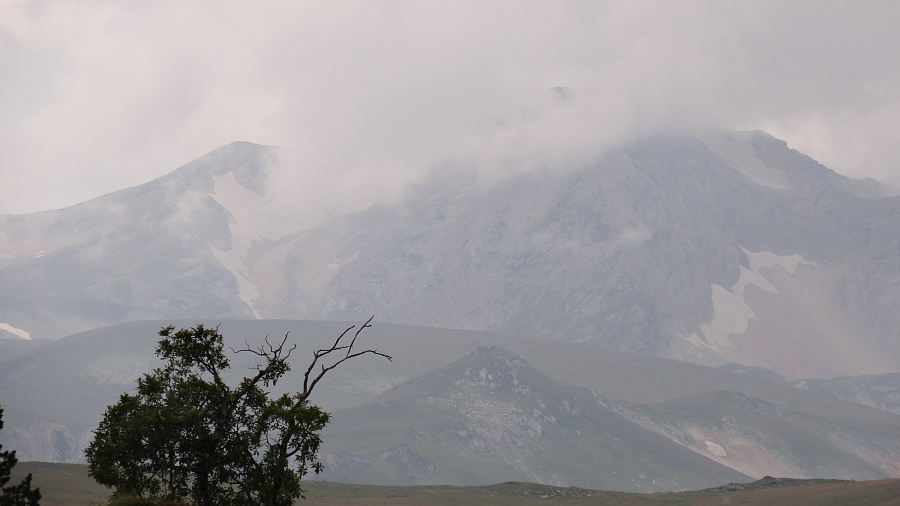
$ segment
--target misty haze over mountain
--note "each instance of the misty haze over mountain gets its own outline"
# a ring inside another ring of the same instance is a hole
[[[900,84],[900,3],[745,0],[722,2],[648,0],[441,2],[260,2],[51,0],[0,3],[0,398],[5,424],[0,443],[24,460],[80,463],[105,408],[160,363],[153,353],[161,326],[217,326],[232,347],[252,346],[269,336],[286,336],[295,369],[271,388],[275,394],[298,391],[306,359],[352,324],[375,318],[361,338],[396,360],[360,360],[331,374],[311,400],[334,415],[322,438],[323,479],[382,484],[481,484],[511,480],[641,491],[687,489],[774,476],[855,479],[900,478]],[[252,366],[250,354],[237,354],[232,381]]]
[[[533,1],[377,3],[273,0],[263,3],[185,1],[107,2],[55,1],[0,3],[0,69],[0,214],[19,214],[69,206],[156,178],[206,152],[237,139],[284,147],[291,161],[290,192],[307,211],[359,202],[358,210],[413,183],[434,166],[451,159],[480,164],[487,173],[502,169],[502,163],[596,154],[600,148],[659,132],[684,133],[711,126],[767,131],[842,174],[899,184],[900,72],[894,49],[900,45],[900,7],[891,2],[737,0],[730,2],[644,0],[638,1]],[[562,87],[572,90],[563,103],[545,90]]]
[[[395,201],[327,219],[312,227],[270,197],[282,169],[279,149],[240,142],[219,149],[159,179],[65,209],[0,217],[0,280],[5,288],[0,313],[0,333],[12,338],[55,339],[83,330],[139,319],[222,318],[360,319],[375,313],[381,321],[452,328],[499,331],[577,341],[715,365],[731,362],[767,368],[791,379],[897,372],[900,289],[900,202],[891,189],[872,180],[852,180],[839,175],[762,132],[721,132],[698,136],[656,136],[622,144],[593,159],[562,166],[535,167],[489,178],[459,167],[440,169]]]

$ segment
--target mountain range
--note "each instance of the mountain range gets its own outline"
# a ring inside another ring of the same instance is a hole
[[[314,400],[336,415],[324,436],[325,478],[384,483],[471,483],[510,479],[638,491],[695,488],[766,475],[866,479],[900,475],[900,195],[876,181],[845,178],[763,132],[722,132],[693,136],[658,135],[624,143],[588,160],[517,170],[490,179],[465,167],[439,167],[399,198],[308,226],[306,217],[272,213],[272,191],[285,167],[276,148],[237,141],[157,179],[64,209],[0,217],[0,393],[6,425],[0,440],[25,460],[79,462],[104,409],[154,365],[155,332],[164,326],[218,325],[234,345],[288,333],[302,361],[351,323],[377,315],[370,342],[398,359],[393,365],[362,361],[328,378]],[[278,385],[280,391],[298,390],[297,377]],[[235,376],[251,364],[235,358]]]
[[[299,231],[284,221],[273,231],[265,204],[279,150],[243,142],[225,146],[159,179],[68,208],[31,214],[0,216],[0,334],[10,338],[55,339],[89,329],[133,320],[196,318],[363,319],[375,313],[383,321],[439,327],[507,332],[581,342],[713,365],[732,363],[767,368],[791,380],[897,372],[900,340],[900,197],[877,181],[846,179],[763,132],[721,132],[698,137],[655,137],[624,144],[592,160],[569,166],[534,169],[486,182],[466,170],[436,170],[398,202],[376,205]]]

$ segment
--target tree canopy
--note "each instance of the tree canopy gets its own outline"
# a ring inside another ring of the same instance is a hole
[[[11,472],[18,461],[15,455],[16,451],[5,451],[0,453],[0,506],[38,506],[41,494],[38,488],[32,488],[31,484],[32,480],[32,475],[28,474],[24,480],[17,485],[5,486],[11,479]],[[3,419],[3,409],[0,407],[0,429],[4,427]],[[2,445],[0,445],[0,450],[2,450]]]
[[[86,453],[90,475],[99,483],[115,489],[115,494],[174,500],[190,500],[199,505],[289,505],[303,493],[299,481],[310,471],[319,472],[322,466],[316,459],[320,442],[319,431],[328,423],[329,415],[307,399],[325,374],[347,360],[366,354],[375,354],[391,360],[390,356],[371,349],[357,351],[355,345],[361,331],[370,326],[371,318],[353,334],[349,344],[341,343],[356,326],[351,326],[338,336],[331,347],[316,351],[305,373],[302,391],[271,399],[267,388],[276,384],[290,369],[288,359],[296,346],[286,347],[287,335],[280,342],[272,343],[267,337],[262,345],[231,351],[256,355],[261,363],[236,386],[227,385],[222,375],[231,366],[218,329],[198,325],[189,329],[162,328],[156,353],[165,364],[139,379],[135,394],[123,394],[117,403],[108,408]]]

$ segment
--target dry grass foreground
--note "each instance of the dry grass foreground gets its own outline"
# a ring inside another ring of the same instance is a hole
[[[306,500],[297,503],[307,505],[436,505],[548,505],[722,505],[726,504],[765,505],[900,505],[900,479],[872,481],[804,480],[767,477],[753,483],[728,485],[712,489],[688,492],[641,494],[555,487],[526,483],[511,482],[488,486],[466,487],[444,486],[410,486],[390,487],[306,481]],[[86,465],[21,462],[14,469],[13,478],[32,472],[35,484],[43,493],[42,506],[81,506],[104,504],[108,491],[88,478]]]

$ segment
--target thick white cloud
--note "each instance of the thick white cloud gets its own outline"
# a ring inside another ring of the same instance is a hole
[[[747,1],[723,2],[521,2],[451,2],[143,1],[0,0],[0,213],[27,212],[70,204],[151,179],[234,139],[286,147],[286,172],[278,185],[309,209],[340,210],[367,204],[377,196],[391,197],[435,164],[450,161],[493,171],[583,158],[615,141],[651,131],[715,126],[766,129],[842,173],[900,184],[896,134],[900,129],[900,60],[894,54],[900,45],[900,5],[895,2]],[[573,89],[573,99],[559,102],[548,89],[559,85]]]

